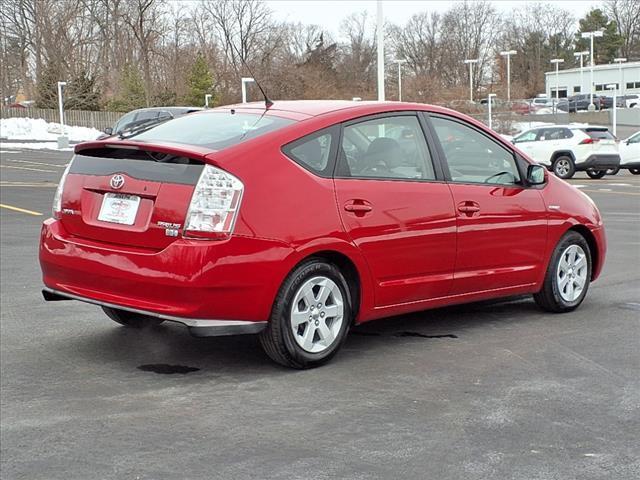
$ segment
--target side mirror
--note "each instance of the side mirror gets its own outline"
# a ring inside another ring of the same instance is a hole
[[[538,165],[529,165],[527,171],[527,181],[529,185],[541,185],[546,182],[545,171],[545,167]]]
[[[113,129],[110,127],[108,127],[104,129],[104,133],[108,135],[112,135],[113,133]]]

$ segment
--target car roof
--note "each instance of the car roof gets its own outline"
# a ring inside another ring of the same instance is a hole
[[[419,110],[437,112],[451,112],[458,113],[446,108],[427,104],[418,103],[383,101],[362,101],[340,100],[285,100],[283,101],[274,101],[272,106],[267,109],[271,112],[281,112],[290,114],[301,119],[305,118],[318,116],[337,111],[347,111],[369,113],[373,110],[379,110],[381,113],[387,111]],[[252,103],[227,105],[208,110],[210,111],[221,110],[234,110],[255,111],[264,112],[265,106],[264,102],[250,102]]]

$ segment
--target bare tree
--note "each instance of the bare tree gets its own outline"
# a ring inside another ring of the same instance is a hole
[[[616,22],[619,33],[623,40],[623,44],[619,53],[623,57],[627,57],[631,59],[640,59],[640,3],[636,0],[606,0],[604,7],[605,13]]]

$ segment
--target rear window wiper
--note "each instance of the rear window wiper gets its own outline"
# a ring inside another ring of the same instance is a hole
[[[162,118],[151,119],[139,123],[134,126],[121,131],[118,135],[120,139],[124,139],[129,138],[148,130],[160,124],[172,119],[172,117],[166,117]]]

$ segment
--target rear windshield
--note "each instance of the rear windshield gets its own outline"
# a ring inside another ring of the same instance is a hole
[[[131,137],[138,141],[151,142],[155,141],[170,142],[206,147],[216,150],[220,150],[273,131],[294,123],[293,120],[272,116],[264,116],[249,113],[209,112],[207,113],[187,115],[169,121]]]
[[[596,139],[603,140],[601,139],[611,140],[615,140],[615,138],[608,130],[604,129],[584,129],[585,133],[587,133],[592,139]]]

